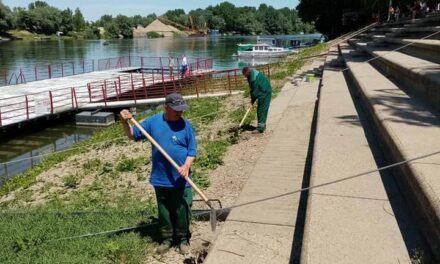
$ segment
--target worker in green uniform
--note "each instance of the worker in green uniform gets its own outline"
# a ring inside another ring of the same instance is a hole
[[[251,104],[252,106],[258,99],[257,108],[257,114],[258,124],[256,129],[251,133],[262,133],[265,131],[268,112],[270,104],[272,93],[272,88],[268,79],[263,73],[249,67],[244,67],[242,71],[243,75],[247,78],[250,88]]]

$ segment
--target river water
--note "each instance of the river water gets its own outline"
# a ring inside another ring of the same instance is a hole
[[[199,38],[174,38],[109,40],[107,45],[103,45],[104,40],[75,40],[41,41],[13,41],[0,43],[0,69],[15,69],[34,65],[47,64],[62,61],[98,60],[99,59],[131,55],[139,55],[147,57],[168,56],[172,53],[174,57],[180,57],[184,54],[188,57],[208,57],[214,59],[213,69],[224,69],[271,62],[274,61],[255,61],[249,60],[242,61],[232,57],[237,50],[237,43],[256,43],[256,37],[201,37]],[[96,129],[77,127],[70,122],[64,122],[51,127],[9,140],[0,140],[0,185],[1,180],[15,175],[38,163],[41,159],[41,155],[55,151],[63,150],[73,144],[91,136]]]
[[[188,57],[209,57],[214,59],[214,68],[219,69],[229,68],[238,66],[238,60],[233,58],[232,54],[236,52],[238,43],[256,43],[256,37],[221,37],[209,38],[201,37],[199,38],[170,38],[148,39],[128,39],[104,41],[105,40],[71,40],[49,41],[16,41],[0,43],[0,68],[15,68],[24,67],[35,64],[46,64],[62,60],[95,60],[114,57],[125,56],[129,54],[134,55],[141,55],[147,57],[154,57],[163,56],[168,57],[171,52],[175,57],[179,57],[184,54]],[[105,41],[109,45],[102,45]]]

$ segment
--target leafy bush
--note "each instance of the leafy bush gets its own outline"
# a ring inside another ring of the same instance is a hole
[[[152,38],[150,39],[159,38],[163,38],[164,36],[164,35],[157,32],[151,31],[153,32],[147,32],[146,36],[148,37],[146,38]]]

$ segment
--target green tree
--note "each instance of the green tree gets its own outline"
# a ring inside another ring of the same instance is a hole
[[[225,20],[221,17],[216,15],[213,15],[208,21],[208,25],[210,29],[216,29],[222,31],[226,30],[225,29],[226,24]]]
[[[84,31],[84,35],[83,33],[85,39],[99,39],[100,37],[100,32],[98,28],[94,26],[89,25],[88,27],[87,25]]]
[[[36,1],[36,2],[29,4],[28,16],[24,17],[27,19],[26,23],[26,27],[32,31],[39,33],[48,34],[55,34],[59,29],[62,21],[61,12],[59,9],[50,6],[46,3],[42,1]]]
[[[269,6],[265,12],[265,20],[264,18],[265,29],[271,34],[283,34],[283,28],[280,19],[285,21],[284,17],[283,20],[281,16],[273,7]]]
[[[10,8],[5,5],[0,1],[0,33],[2,33],[6,31],[15,26],[15,23],[13,15],[10,9]]]
[[[104,15],[100,17],[100,19],[95,22],[95,25],[101,27],[108,27],[110,23],[114,22],[113,21],[113,19],[112,15]]]
[[[73,17],[73,27],[74,31],[80,32],[84,30],[86,25],[86,23],[82,14],[78,7],[77,9],[76,7]]]
[[[25,8],[17,7],[16,6],[13,10],[14,17],[15,21],[15,24],[18,29],[27,29],[29,28],[28,25],[31,24],[31,20],[29,14]]]
[[[104,25],[105,33],[105,37],[108,38],[119,38],[119,29],[115,22],[111,21],[112,22],[109,22]]]
[[[237,8],[232,4],[228,2],[223,2],[213,8],[213,14],[222,17],[225,22],[224,30],[227,31],[231,32],[236,30],[237,26],[236,25],[239,15]]]
[[[208,21],[208,16],[213,14],[211,14],[204,10],[199,8],[200,9],[193,10],[189,12],[189,15],[192,17],[193,21],[195,27],[200,30],[204,29]]]
[[[115,22],[118,28],[118,33],[124,37],[125,38],[131,38],[133,37],[133,33],[132,20],[128,17],[123,15],[119,15],[115,18]]]
[[[343,33],[371,22],[371,18],[373,13],[387,14],[388,6],[389,1],[379,0],[354,0],[350,1],[342,0],[335,0],[331,1],[321,0],[301,0],[297,8],[302,19],[307,22],[314,22],[318,31],[323,33],[332,38],[337,36]],[[394,0],[393,4],[401,7],[401,10],[407,4],[412,1],[407,0]],[[355,16],[349,23],[343,23],[344,14],[350,14]]]
[[[182,9],[174,9],[176,10],[171,10],[167,11],[164,15],[166,17],[170,20],[174,22],[179,23],[179,18],[183,15],[185,15],[185,11]],[[184,23],[182,25],[186,24],[186,21],[184,21]]]
[[[62,11],[61,12],[61,24],[59,29],[66,35],[73,30],[74,25],[73,24],[73,15],[72,10],[71,10],[68,8]]]
[[[45,2],[43,1],[36,1],[34,2],[29,4],[28,7],[29,10],[33,10],[39,8],[46,8],[50,6]]]

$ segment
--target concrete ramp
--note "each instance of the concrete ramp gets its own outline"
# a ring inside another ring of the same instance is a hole
[[[209,264],[216,263],[290,263],[295,225],[300,197],[300,193],[276,198],[275,197],[301,188],[309,144],[311,127],[317,94],[319,81],[311,83],[304,83],[296,88],[290,83],[286,84],[283,90],[273,102],[269,118],[270,122],[269,127],[271,138],[238,199],[235,204],[244,204],[268,198],[268,199],[233,209],[221,230],[219,232],[205,262]],[[317,62],[308,67],[312,69],[320,67],[322,62]]]

